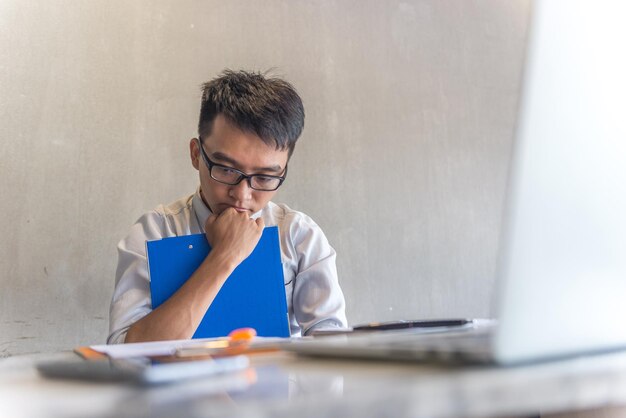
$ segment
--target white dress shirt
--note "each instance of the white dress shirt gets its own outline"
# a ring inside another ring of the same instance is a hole
[[[347,327],[344,296],[338,282],[335,260],[336,253],[317,224],[305,214],[291,209],[286,205],[269,202],[266,207],[251,217],[256,218],[262,215],[266,226],[278,226],[291,336],[305,335],[314,329]],[[129,327],[152,310],[150,286],[146,255],[146,241],[169,237],[203,233],[206,220],[211,213],[198,192],[166,206],[161,205],[144,215],[131,227],[131,231],[118,245],[118,262],[115,287],[110,307],[110,322],[108,343],[123,343]]]

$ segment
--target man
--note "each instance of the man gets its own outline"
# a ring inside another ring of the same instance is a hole
[[[108,343],[132,342],[191,338],[213,300],[231,273],[255,248],[265,226],[278,226],[291,333],[295,337],[317,329],[347,326],[344,297],[338,283],[335,262],[336,255],[320,228],[307,215],[270,201],[287,176],[287,165],[304,125],[304,109],[300,98],[292,86],[284,80],[266,77],[257,73],[225,71],[222,75],[204,85],[197,138],[190,139],[189,147],[192,166],[199,172],[200,185],[196,193],[166,206],[162,205],[142,216],[118,245],[118,263],[115,288],[110,309],[110,329]],[[178,291],[157,309],[152,310],[145,246],[145,241],[204,232],[213,249],[200,266]]]

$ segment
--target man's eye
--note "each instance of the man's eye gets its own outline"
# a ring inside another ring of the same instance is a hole
[[[235,170],[227,167],[219,167],[219,169],[223,174],[227,175],[238,174]]]
[[[265,184],[270,183],[276,180],[277,179],[273,177],[263,176],[256,176],[257,181],[260,183]]]

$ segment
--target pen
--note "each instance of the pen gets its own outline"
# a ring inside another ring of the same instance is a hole
[[[354,331],[368,331],[389,330],[393,330],[413,328],[424,328],[447,327],[457,327],[472,324],[474,320],[458,318],[460,319],[421,320],[417,320],[405,321],[406,320],[377,323],[373,323],[355,326],[353,328]]]

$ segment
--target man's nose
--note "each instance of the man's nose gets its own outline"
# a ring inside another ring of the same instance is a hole
[[[251,196],[252,190],[249,184],[249,179],[245,178],[237,184],[232,186],[230,191],[231,197],[235,198],[236,200],[241,202],[249,200]]]

